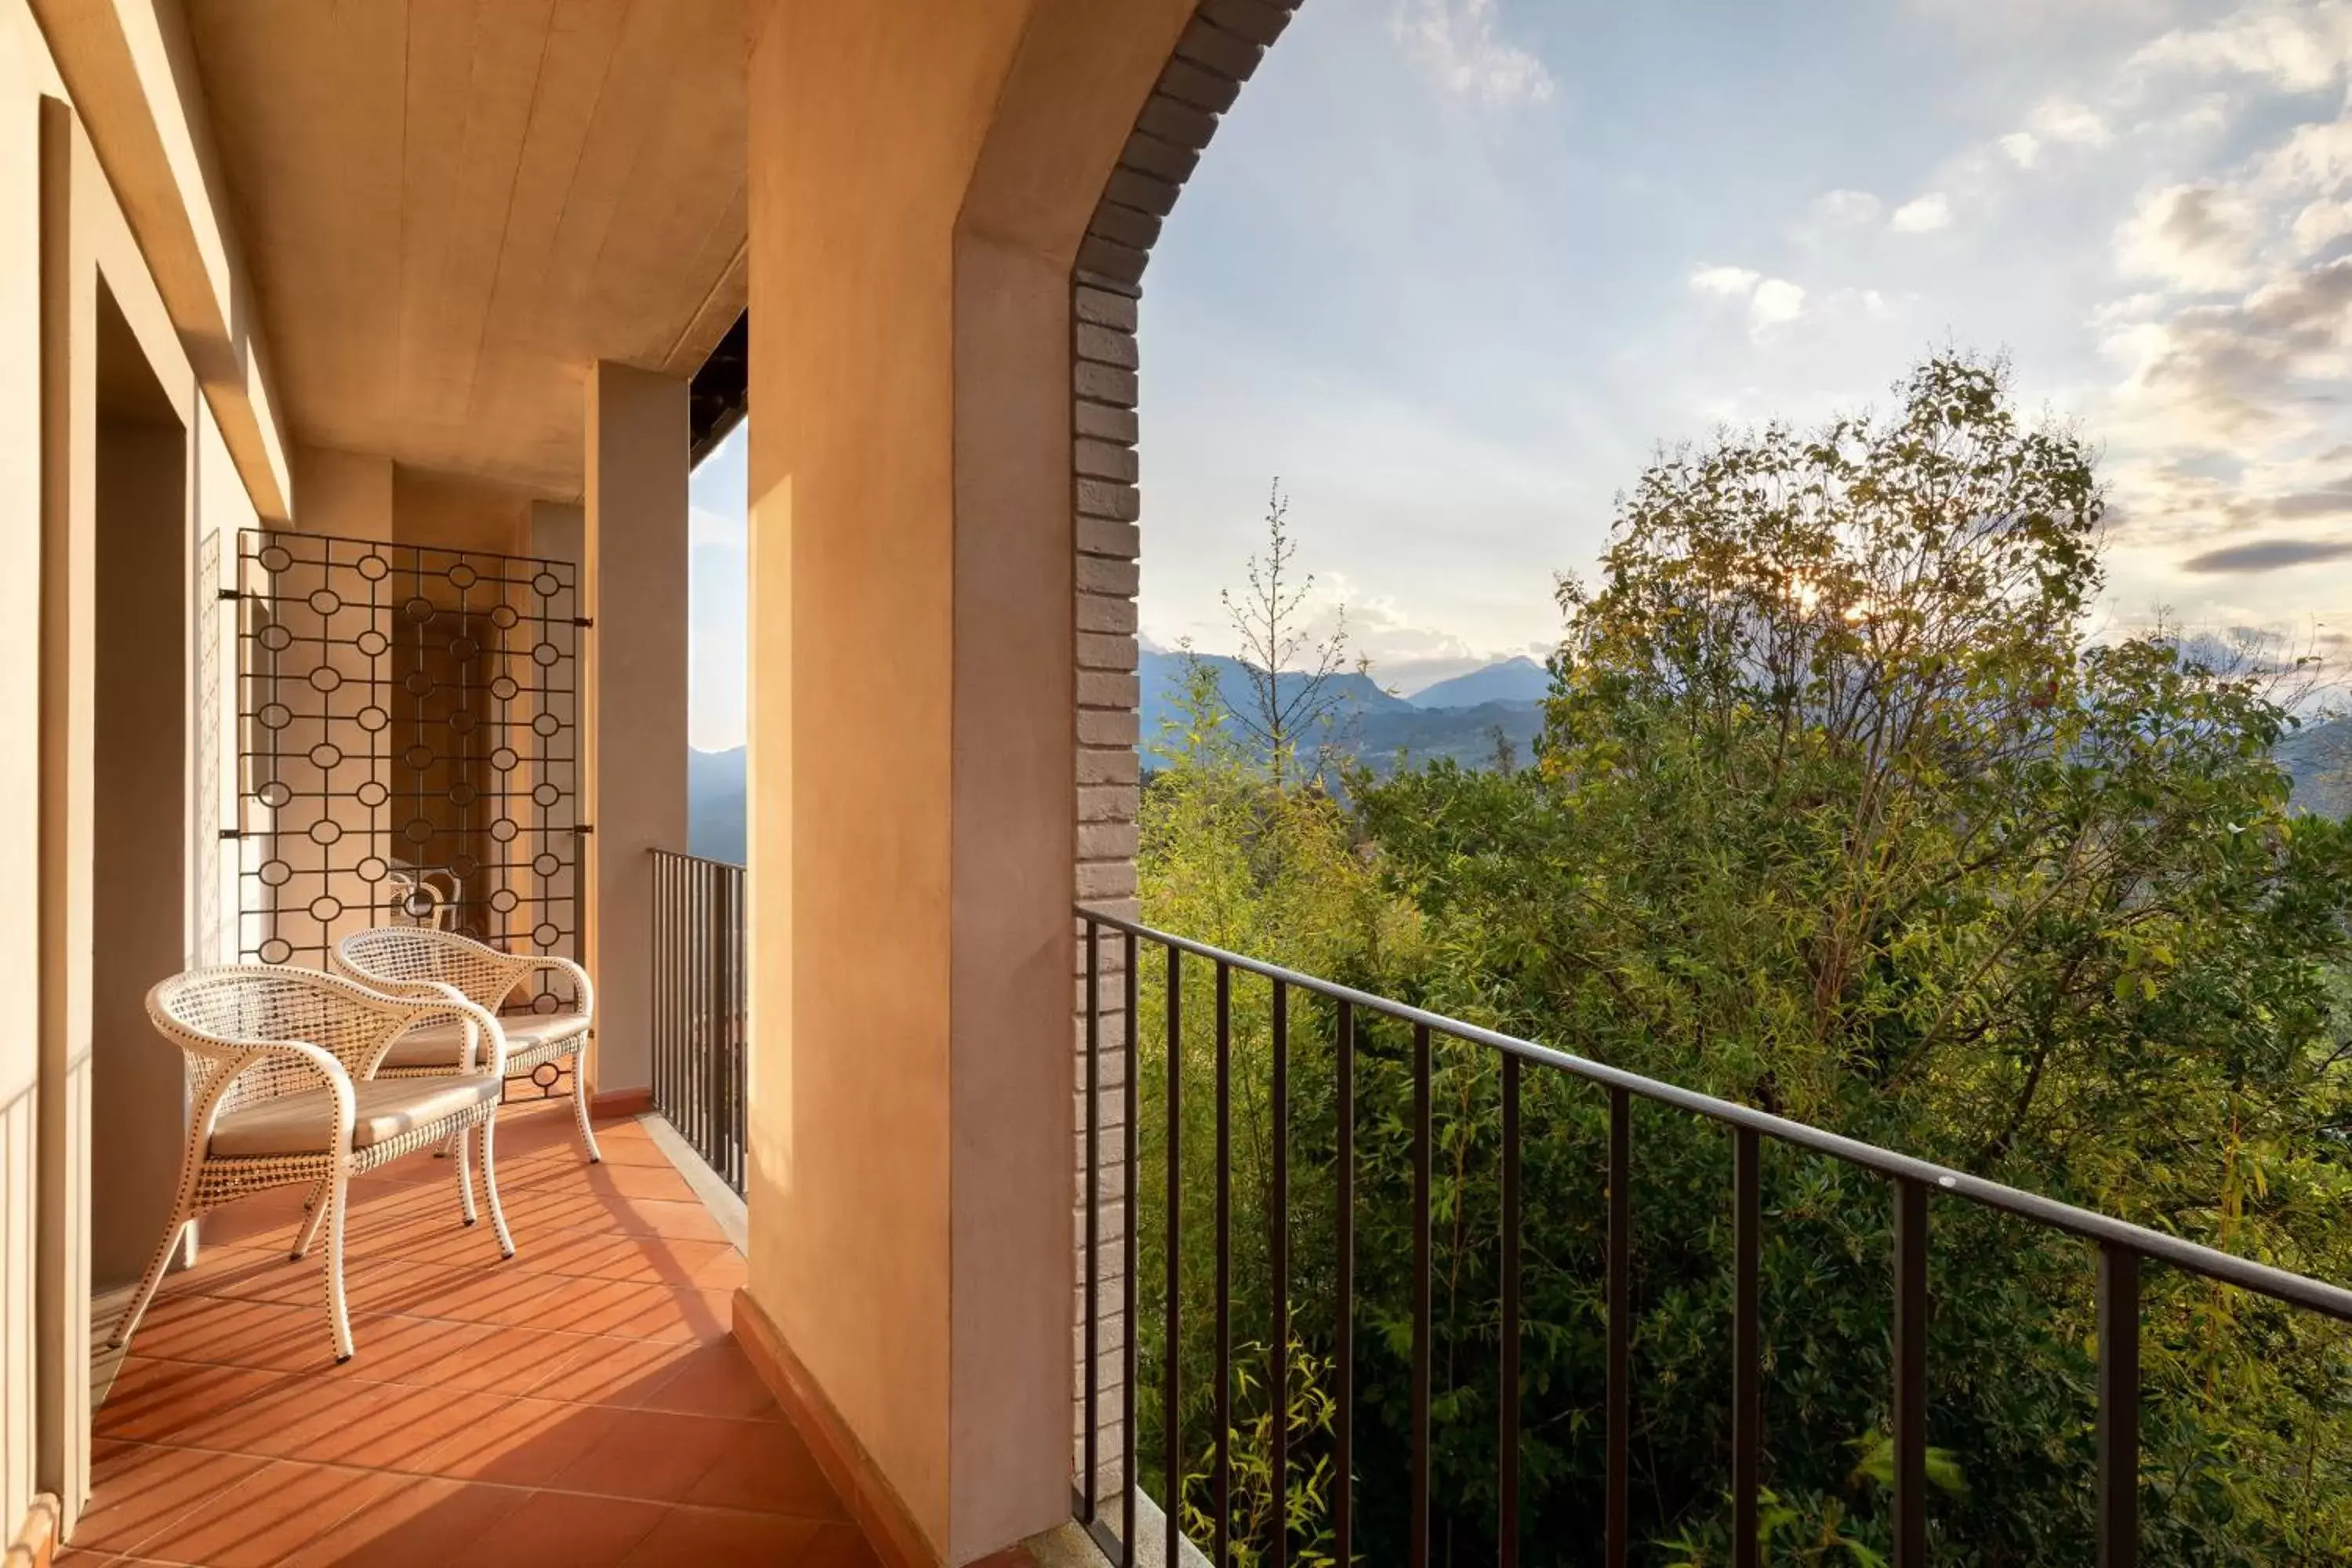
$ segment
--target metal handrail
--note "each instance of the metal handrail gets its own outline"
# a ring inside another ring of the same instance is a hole
[[[1081,905],[1076,914],[1105,927],[1307,991],[1573,1075],[1885,1174],[1927,1184],[1945,1194],[2017,1215],[2090,1240],[2118,1245],[2171,1266],[2352,1323],[2352,1289],[2280,1269],[2101,1214],[1680,1087],[1177,935]]]
[[[1501,1310],[1496,1538],[1501,1568],[1519,1563],[1520,1104],[1523,1068],[1548,1068],[1608,1089],[1606,1488],[1603,1561],[1619,1568],[1630,1562],[1632,1102],[1636,1098],[1715,1121],[1734,1132],[1731,1484],[1733,1568],[1757,1568],[1763,1438],[1761,1141],[1766,1138],[1877,1173],[1894,1184],[1893,1443],[1894,1568],[1926,1568],[1929,1209],[1934,1195],[1954,1196],[2097,1245],[2097,1405],[2095,1513],[2101,1568],[2129,1568],[2137,1556],[2142,1259],[2151,1259],[2343,1322],[2352,1322],[2352,1290],[2019,1189],[1227,950],[1083,904],[1085,1077],[1084,1487],[1074,1494],[1074,1515],[1117,1565],[1137,1562],[1138,1200],[1140,942],[1167,953],[1166,1215],[1164,1561],[1180,1561],[1184,1458],[1173,1414],[1180,1408],[1179,1312],[1182,1062],[1182,955],[1214,964],[1217,1422],[1212,1471],[1214,1561],[1225,1560],[1230,1527],[1231,983],[1236,973],[1271,981],[1272,1255],[1276,1314],[1270,1458],[1273,1494],[1286,1497],[1289,1366],[1287,1276],[1287,993],[1295,989],[1337,1004],[1336,1285],[1334,1444],[1330,1507],[1336,1560],[1352,1562],[1354,1068],[1358,1010],[1412,1027],[1412,1342],[1409,1562],[1426,1568],[1432,1533],[1432,1040],[1439,1036],[1492,1048],[1501,1056]],[[1102,1153],[1100,943],[1106,931],[1124,937],[1123,1223],[1120,1496],[1116,1527],[1099,1507]],[[1289,1564],[1287,1526],[1280,1526],[1274,1563]]]

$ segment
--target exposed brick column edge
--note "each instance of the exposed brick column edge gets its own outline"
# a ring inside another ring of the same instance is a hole
[[[1221,118],[1288,23],[1300,0],[1202,0],[1142,110],[1082,240],[1073,276],[1073,489],[1076,521],[1076,900],[1132,918],[1137,913],[1139,707],[1138,608],[1141,505],[1138,403],[1138,308],[1151,248]],[[1125,1211],[1123,959],[1119,942],[1107,939],[1100,947],[1099,1169],[1087,1172],[1083,1131],[1074,1158],[1073,1476],[1082,1471],[1086,1377],[1100,1390],[1096,1497],[1113,1502],[1122,1480],[1118,1388],[1127,1331],[1122,1314]],[[1097,1365],[1084,1366],[1086,1194],[1091,1178],[1101,1200]],[[1081,925],[1074,949],[1076,1012],[1074,1091],[1085,1127],[1085,952]]]

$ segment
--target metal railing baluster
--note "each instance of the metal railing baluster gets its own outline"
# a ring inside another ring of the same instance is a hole
[[[1288,985],[1278,979],[1271,986],[1271,1207],[1269,1255],[1274,1316],[1274,1414],[1270,1447],[1270,1483],[1275,1529],[1273,1568],[1289,1568],[1288,1487],[1288,1435],[1291,1374],[1288,1255]]]
[[[1406,1559],[1425,1565],[1437,1531],[1433,1413],[1433,1040],[1439,1034],[1499,1053],[1502,1088],[1500,1312],[1496,1565],[1510,1568],[1523,1553],[1521,1352],[1525,1327],[1525,1068],[1535,1064],[1597,1083],[1609,1091],[1604,1290],[1606,1327],[1603,1562],[1625,1568],[1632,1546],[1632,1114],[1634,1097],[1719,1123],[1733,1131],[1731,1562],[1758,1564],[1765,1441],[1762,1326],[1762,1147],[1765,1137],[1887,1177],[1892,1183],[1894,1568],[1917,1568],[1927,1561],[1930,1201],[1954,1196],[2098,1245],[2098,1562],[2102,1568],[2130,1568],[2137,1562],[2141,1262],[2147,1258],[2340,1321],[2352,1323],[2352,1291],[1355,989],[1083,908],[1087,959],[1087,1486],[1077,1507],[1122,1568],[1137,1562],[1137,1418],[1140,1030],[1136,1026],[1141,943],[1157,942],[1168,952],[1165,1395],[1166,1560],[1182,1556],[1182,957],[1191,953],[1215,965],[1215,1409],[1213,1545],[1221,1562],[1234,1546],[1232,1380],[1234,973],[1254,973],[1272,981],[1269,1247],[1274,1325],[1269,1468],[1274,1525],[1246,1531],[1278,1568],[1290,1563],[1291,1396],[1290,997],[1299,990],[1334,1004],[1335,1176],[1329,1544],[1338,1562],[1355,1562],[1357,1013],[1361,1008],[1412,1027],[1410,1455]],[[1100,931],[1122,938],[1126,1026],[1121,1506],[1117,1541],[1108,1542],[1098,1503],[1100,1204]],[[740,952],[721,988],[740,986]],[[1447,1551],[1462,1521],[1447,1518]]]
[[[1231,970],[1220,962],[1214,970],[1215,1090],[1215,1177],[1214,1209],[1215,1264],[1214,1342],[1218,1381],[1213,1404],[1215,1429],[1213,1441],[1214,1562],[1221,1568],[1230,1562],[1232,1458],[1231,1271]]]
[[[651,878],[652,903],[650,1052],[653,1105],[711,1170],[740,1195],[746,1186],[749,1039],[745,1005],[748,955],[743,945],[745,875],[743,867],[656,849]]]
[[[2138,1513],[2140,1254],[2113,1241],[2102,1243],[2098,1257],[2097,1294],[2098,1373],[2096,1509],[2098,1568],[2133,1568],[2138,1554]]]
[[[1604,1561],[1609,1568],[1627,1568],[1630,1548],[1630,1458],[1632,1433],[1630,1260],[1632,1245],[1631,1198],[1631,1099],[1623,1087],[1610,1088],[1605,1279],[1606,1304],[1606,1424]]]
[[[1517,1568],[1519,1559],[1519,1453],[1521,1147],[1521,1065],[1516,1058],[1506,1058],[1502,1065],[1500,1330],[1497,1542],[1499,1568]]]
[[[1167,948],[1166,1007],[1167,1073],[1166,1107],[1166,1279],[1163,1429],[1166,1540],[1164,1563],[1179,1563],[1182,1502],[1180,1342],[1181,1338],[1181,1095],[1182,1047],[1181,951],[1172,945]]]
[[[1432,1048],[1429,1026],[1416,1024],[1413,1034],[1413,1098],[1412,1132],[1414,1197],[1412,1226],[1411,1436],[1412,1456],[1409,1552],[1414,1568],[1427,1568],[1432,1542],[1431,1495],[1432,1184]]]
[[[1927,1268],[1928,1189],[1918,1182],[1899,1178],[1895,1184],[1894,1373],[1893,1409],[1895,1538],[1893,1568],[1927,1568],[1927,1343],[1930,1308]]]
[[[1761,1450],[1760,1279],[1761,1224],[1760,1140],[1754,1128],[1735,1129],[1732,1468],[1733,1562],[1737,1568],[1759,1568],[1759,1501]]]
[[[1083,1363],[1082,1521],[1091,1526],[1097,1519],[1099,1348],[1100,1086],[1099,927],[1093,920],[1086,921],[1084,936],[1085,1146],[1084,1175],[1085,1210]]]
[[[1139,959],[1138,937],[1130,931],[1123,933],[1123,1026],[1127,1041],[1123,1089],[1124,1243],[1122,1279],[1122,1417],[1120,1568],[1134,1568],[1137,1546],[1136,1507],[1139,1480],[1138,1467],[1137,1387],[1139,1378],[1139,1335],[1138,1329],[1140,1212],[1139,1199],[1140,1041],[1139,1016]]]
[[[1354,1215],[1354,1084],[1355,1033],[1353,1001],[1339,1000],[1336,1058],[1337,1272],[1335,1329],[1335,1467],[1332,1479],[1335,1557],[1341,1565],[1353,1563],[1353,1445],[1355,1283]]]

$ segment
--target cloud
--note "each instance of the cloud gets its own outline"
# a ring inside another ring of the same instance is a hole
[[[1750,327],[1758,332],[1794,321],[1803,313],[1806,293],[1804,288],[1784,279],[1768,279],[1758,285],[1750,299]]]
[[[2231,187],[2209,182],[2170,186],[2147,195],[2116,236],[2118,263],[2126,275],[2157,279],[2196,293],[2244,287],[2256,237],[2257,215],[2245,196]]]
[[[2352,556],[2352,542],[2328,542],[2289,540],[2273,540],[2223,548],[2198,555],[2179,563],[2183,571],[2201,574],[2263,573]]]
[[[2326,517],[2352,514],[2352,479],[2345,479],[2321,488],[2278,496],[2268,502],[2268,509],[2272,515],[2284,519]]]
[[[2111,133],[2101,115],[2079,101],[2064,99],[2050,99],[2039,105],[2028,118],[2026,131],[2041,142],[2091,147],[2104,146],[2111,140]]]
[[[1767,278],[1753,269],[1728,266],[1706,266],[1695,270],[1689,280],[1692,289],[1725,299],[1746,299],[1751,336],[1761,338],[1773,329],[1793,321],[1805,313],[1806,289],[1787,279]]]
[[[2323,198],[2308,205],[2299,212],[2294,223],[2292,232],[2297,249],[2305,253],[2317,251],[2336,239],[2352,232],[2352,201]]]
[[[2003,153],[2019,167],[2028,169],[2034,167],[2040,158],[2041,143],[2032,133],[2021,131],[2000,137],[1998,143]]]
[[[2267,0],[2245,6],[2212,26],[2169,31],[2137,51],[2126,67],[2125,77],[2137,88],[2173,72],[2208,77],[2230,75],[2252,77],[2287,93],[2312,93],[2332,85],[2352,64],[2352,5],[2341,0]]]
[[[2121,339],[2138,362],[2125,395],[2161,420],[2158,436],[2182,449],[2230,450],[2257,437],[2277,440],[2300,435],[2311,425],[2311,411],[2335,397],[2335,387],[2352,369],[2352,258],[2344,258],[2267,282],[2237,302],[2189,307],[2168,320],[2127,329]]]
[[[1901,233],[1924,233],[1947,228],[1951,221],[1950,205],[1946,195],[1938,192],[1922,195],[1896,209],[1890,221],[1890,227]]]
[[[1839,188],[1825,193],[1811,203],[1811,216],[1824,226],[1858,226],[1874,223],[1884,207],[1877,196],[1869,192],[1848,188]]]
[[[1555,92],[1555,80],[1535,54],[1496,37],[1495,0],[1399,0],[1391,20],[1391,33],[1408,56],[1448,91],[1496,107],[1549,101]]]
[[[1691,286],[1701,291],[1725,297],[1747,298],[1762,279],[1761,274],[1750,269],[1727,266],[1712,266],[1699,268],[1690,278]]]
[[[1369,661],[1378,683],[1410,689],[1479,668],[1516,650],[1482,648],[1452,631],[1431,625],[1387,595],[1369,594],[1344,570],[1318,574],[1303,610],[1299,629],[1313,645],[1327,643],[1345,624],[1344,662],[1351,666],[1360,658]]]
[[[1846,288],[1836,290],[1825,302],[1827,311],[1841,315],[1857,314],[1874,321],[1889,321],[1897,314],[1896,306],[1875,288]]]

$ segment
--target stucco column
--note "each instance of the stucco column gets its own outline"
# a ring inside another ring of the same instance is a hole
[[[786,1396],[853,1473],[852,1506],[910,1560],[965,1563],[1070,1515],[1073,1110],[1068,1049],[1075,822],[1071,274],[1080,238],[1124,140],[1191,7],[1188,0],[1108,6],[1096,0],[961,0],[951,5],[832,5],[787,2],[771,12],[751,64],[750,533],[751,1286],[738,1322],[781,1360]]]
[[[687,382],[614,363],[599,363],[588,379],[583,602],[594,625],[583,640],[587,709],[582,812],[591,826],[586,963],[597,990],[597,1022],[590,1079],[605,1110],[642,1109],[649,1103],[652,981],[650,850],[684,850],[687,842],[688,403]]]

